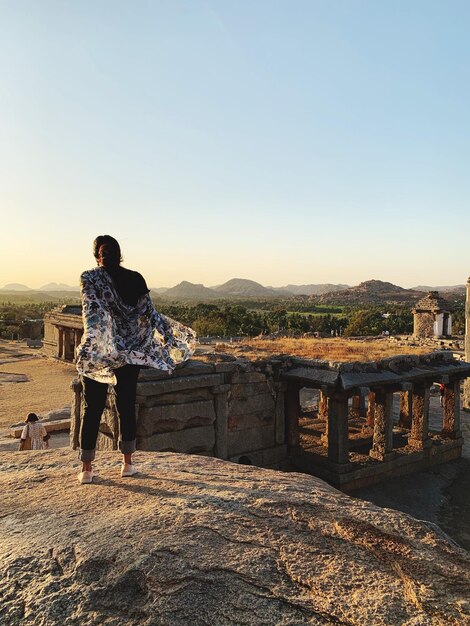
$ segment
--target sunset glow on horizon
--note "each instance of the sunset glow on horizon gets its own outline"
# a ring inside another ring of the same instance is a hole
[[[142,272],[150,287],[170,287],[184,280],[213,287],[235,277],[252,279],[264,285],[339,283],[353,285],[375,278],[405,287],[463,284],[470,273],[470,253],[463,234],[470,231],[469,43],[470,5],[459,0],[382,3],[297,0],[291,3],[265,1],[199,0],[189,3],[129,3],[122,0],[72,3],[27,0],[20,2],[0,1],[0,161],[1,171],[0,288],[9,283],[22,283],[34,289],[51,282],[78,285],[80,272],[93,266],[92,241],[99,234],[112,234],[121,244],[125,266]]]

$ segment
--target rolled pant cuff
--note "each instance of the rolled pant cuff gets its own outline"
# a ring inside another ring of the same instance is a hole
[[[119,441],[119,447],[120,451],[124,454],[131,454],[135,452],[136,450],[136,439],[129,441]]]
[[[90,462],[94,461],[95,457],[95,449],[91,450],[87,450],[79,448],[79,460],[83,462]]]

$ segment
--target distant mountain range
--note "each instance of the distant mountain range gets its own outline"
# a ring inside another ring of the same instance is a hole
[[[202,301],[220,299],[220,295],[212,289],[208,288],[201,284],[194,284],[187,281],[183,281],[176,286],[162,291],[161,289],[159,295],[166,299],[183,300],[204,300]]]
[[[425,291],[439,291],[444,297],[465,294],[465,285],[431,287],[427,286],[419,286],[412,289],[406,289],[388,282],[377,280],[370,280],[353,287],[343,284],[314,284],[296,285],[290,284],[283,287],[267,287],[248,279],[234,278],[221,285],[210,287],[185,281],[171,288],[157,288],[150,291],[162,301],[184,300],[193,302],[218,300],[222,299],[298,297],[306,297],[320,304],[331,304],[344,305],[364,303],[395,302],[412,302],[422,297]],[[22,294],[26,297],[50,294],[55,299],[62,296],[69,298],[74,294],[78,294],[79,288],[60,283],[49,283],[36,291],[23,284],[11,283],[0,289],[3,294]]]
[[[4,286],[0,291],[19,291],[23,292],[26,291],[45,292],[68,291],[79,291],[79,287],[74,287],[61,283],[57,283],[53,282],[42,286],[38,289],[32,289],[25,285],[17,283],[11,283]]]
[[[438,286],[434,287],[426,286],[419,286],[411,288],[416,291],[422,291],[427,292],[431,291],[446,292],[466,292],[466,284],[459,284],[461,285],[447,286]]]
[[[297,295],[321,295],[327,293],[342,291],[349,288],[351,286],[344,284],[331,284],[328,283],[324,284],[316,284],[294,285],[290,284],[286,286],[278,288],[272,287],[268,288],[280,292]]]
[[[353,305],[358,304],[363,304],[398,303],[409,304],[415,302],[423,297],[423,290],[413,289],[406,289],[388,282],[377,280],[370,280],[361,283],[357,286],[346,289],[339,292],[329,293],[319,296],[317,300],[319,304]],[[446,294],[442,297],[458,294],[455,290],[440,290]],[[425,291],[438,291],[438,288],[426,288]]]

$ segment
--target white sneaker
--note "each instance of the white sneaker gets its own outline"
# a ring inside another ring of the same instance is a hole
[[[139,472],[136,466],[132,464],[122,463],[121,468],[121,477],[129,477],[134,475]]]
[[[83,471],[78,474],[78,482],[81,484],[88,484],[92,483],[93,479],[94,476],[93,471]]]

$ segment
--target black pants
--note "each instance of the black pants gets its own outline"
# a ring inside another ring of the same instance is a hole
[[[120,431],[119,446],[124,455],[135,452],[136,428],[135,401],[136,397],[136,387],[140,366],[136,365],[126,365],[114,371],[117,381],[115,388],[116,404],[119,419]],[[101,383],[84,376],[82,380],[85,409],[81,424],[80,435],[80,449],[79,460],[86,462],[94,461],[95,451],[101,418],[105,406],[108,389],[107,383]]]

